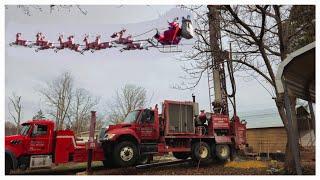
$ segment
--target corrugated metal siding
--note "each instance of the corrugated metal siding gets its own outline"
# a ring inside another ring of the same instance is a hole
[[[282,127],[274,127],[270,128],[261,128],[247,129],[247,141],[249,145],[249,146],[253,148],[253,152],[262,153],[285,153],[287,138],[286,132],[284,128]]]

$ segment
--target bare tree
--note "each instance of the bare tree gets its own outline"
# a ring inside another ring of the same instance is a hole
[[[14,92],[9,98],[8,111],[10,116],[15,123],[16,125],[16,132],[19,133],[20,129],[20,123],[22,116],[22,107],[21,96],[17,96]],[[12,113],[12,109],[13,107],[13,111]]]
[[[72,129],[74,130],[76,134],[80,132],[84,131],[89,128],[88,127],[90,120],[90,111],[99,103],[99,99],[95,97],[94,97],[86,90],[82,88],[78,88],[80,89],[76,89],[74,95],[74,99],[71,105],[69,120],[70,119],[72,125]]]
[[[117,90],[115,94],[115,96],[111,103],[108,104],[108,121],[110,121],[113,123],[117,123],[122,122],[128,113],[138,108],[142,108],[146,106],[147,100],[147,96],[145,88],[138,86],[130,84],[126,84],[121,90]]]
[[[41,109],[33,116],[32,120],[33,119],[36,120],[41,119],[45,119],[45,117]]]
[[[98,130],[100,130],[104,126],[106,121],[105,116],[103,113],[98,113],[96,120],[96,125],[95,129]]]
[[[69,13],[74,10],[78,11],[83,15],[87,15],[88,12],[83,8],[79,5],[16,5],[15,7],[20,10],[23,11],[24,14],[28,16],[32,16],[32,13],[37,12],[43,13],[48,12],[51,14],[52,12],[56,11],[66,13],[64,12],[69,12]],[[9,9],[9,7],[7,4],[4,8]],[[11,6],[10,8],[12,8]]]
[[[280,95],[275,84],[275,72],[279,63],[285,59],[287,55],[291,50],[289,48],[290,42],[303,35],[300,34],[308,34],[310,38],[302,38],[304,45],[314,40],[314,25],[315,15],[314,6],[304,7],[296,15],[292,16],[291,10],[295,8],[300,9],[296,6],[281,6],[275,5],[271,6],[267,5],[261,6],[257,5],[219,6],[219,22],[215,22],[212,18],[211,10],[212,6],[204,7],[206,6],[181,6],[190,10],[194,15],[197,35],[194,46],[190,51],[186,53],[182,60],[190,63],[182,69],[188,74],[184,78],[183,83],[174,87],[181,89],[188,89],[197,86],[205,71],[214,67],[208,66],[208,61],[213,58],[213,53],[221,53],[227,46],[225,42],[232,42],[232,60],[235,64],[235,70],[247,73],[249,77],[255,79],[266,88],[274,100],[280,116],[287,131],[287,122],[284,105],[284,99]],[[210,41],[210,37],[209,23],[217,23],[221,32],[220,43],[221,46],[220,51],[214,50]],[[286,162],[287,171],[295,172],[293,157],[290,149],[287,143]],[[303,16],[300,12],[306,12],[308,8],[308,18],[302,23],[297,23],[297,17]],[[298,24],[298,27],[292,26]],[[223,60],[221,63],[227,62]]]
[[[6,136],[11,135],[13,135],[17,133],[17,126],[13,123],[10,121],[5,121],[5,134]]]
[[[73,83],[73,79],[70,73],[68,72],[64,72],[59,76],[51,82],[47,82],[46,87],[39,90],[39,91],[43,97],[44,96],[46,104],[48,105],[49,109],[48,115],[49,114],[55,118],[56,122],[56,128],[60,131],[63,127],[64,122],[70,110],[71,103],[73,94],[72,93]]]

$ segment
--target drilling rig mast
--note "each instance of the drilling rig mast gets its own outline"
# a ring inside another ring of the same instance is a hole
[[[227,100],[228,96],[226,92],[226,84],[223,54],[221,46],[220,21],[220,6],[216,5],[207,5],[209,11],[208,15],[209,27],[209,33],[211,49],[211,58],[208,63],[208,79],[209,91],[210,107],[214,112],[223,114],[228,115],[228,102]],[[214,95],[214,102],[212,99]]]

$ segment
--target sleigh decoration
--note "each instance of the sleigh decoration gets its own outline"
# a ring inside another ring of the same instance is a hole
[[[176,18],[171,22],[167,22],[169,26],[166,31],[160,32],[157,28],[155,34],[151,38],[135,40],[135,36],[125,34],[127,30],[123,29],[118,32],[113,33],[110,37],[112,40],[101,42],[102,36],[98,34],[95,38],[95,40],[90,42],[89,35],[85,35],[83,39],[83,44],[75,43],[75,39],[74,35],[69,35],[65,41],[63,34],[58,37],[58,42],[54,43],[47,40],[43,33],[38,32],[35,37],[36,37],[35,41],[30,41],[23,39],[21,33],[17,33],[15,41],[9,44],[11,46],[20,46],[24,47],[35,48],[36,52],[43,50],[53,49],[56,53],[62,50],[66,49],[83,54],[87,51],[91,51],[93,53],[96,51],[112,48],[120,48],[120,52],[131,50],[149,50],[149,48],[155,48],[161,52],[166,53],[179,52],[183,51],[178,46],[182,46],[181,41],[183,39],[192,39],[194,36],[194,32],[191,21],[189,16],[186,18],[182,17],[182,24],[180,25],[178,21],[180,19]],[[152,31],[147,31],[145,34]]]

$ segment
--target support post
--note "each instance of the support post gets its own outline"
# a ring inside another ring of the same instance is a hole
[[[310,99],[308,102],[311,118],[311,125],[313,130],[314,136],[315,134],[315,130],[316,132],[315,125],[315,116],[312,103]]]
[[[91,111],[91,116],[90,127],[89,138],[87,146],[88,150],[87,169],[87,174],[90,175],[92,174],[92,165],[91,167],[93,156],[93,149],[95,148],[94,135],[95,131],[96,117],[96,111]]]
[[[288,122],[289,140],[289,147],[291,148],[293,155],[295,164],[296,172],[298,175],[302,175],[302,171],[300,161],[299,148],[297,135],[298,133],[296,123],[296,116],[295,111],[293,111],[295,107],[292,107],[291,101],[289,95],[289,94],[284,77],[282,77],[282,83],[284,87],[284,98],[286,113],[287,118]]]

